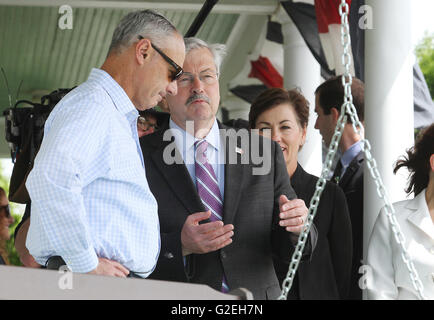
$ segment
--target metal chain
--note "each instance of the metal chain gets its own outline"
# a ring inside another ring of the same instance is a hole
[[[334,133],[331,144],[326,157],[325,164],[320,177],[317,182],[315,192],[310,202],[308,214],[303,230],[300,235],[290,263],[288,272],[282,284],[282,290],[281,294],[278,298],[278,300],[286,300],[294,279],[296,271],[297,271],[304,247],[316,214],[321,195],[326,184],[327,178],[335,156],[343,130],[345,124],[347,120],[345,113],[341,113],[340,117],[339,117],[337,126]]]
[[[329,148],[320,177],[317,182],[315,192],[310,202],[307,218],[302,232],[299,237],[295,250],[293,254],[287,275],[282,284],[282,291],[277,300],[286,300],[294,279],[308,235],[310,231],[326,181],[336,153],[347,118],[346,113],[349,114],[354,131],[362,136],[363,126],[358,118],[356,110],[353,104],[353,99],[351,91],[352,77],[350,70],[351,61],[350,46],[351,41],[348,21],[349,11],[349,6],[345,0],[341,0],[339,7],[339,13],[341,17],[341,42],[343,46],[342,63],[346,69],[342,77],[342,84],[344,88],[344,101],[341,107],[340,114]],[[409,255],[404,246],[405,238],[401,231],[395,215],[395,211],[393,206],[387,197],[387,193],[377,168],[375,159],[372,157],[370,144],[367,139],[362,139],[363,149],[367,165],[376,184],[379,197],[383,200],[385,204],[384,209],[390,223],[395,236],[395,239],[400,246],[402,251],[402,258],[408,269],[412,283],[418,294],[420,299],[426,299],[423,293],[423,287],[413,263]]]

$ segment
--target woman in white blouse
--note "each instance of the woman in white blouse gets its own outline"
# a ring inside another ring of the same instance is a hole
[[[397,162],[394,172],[403,167],[407,167],[410,173],[409,187],[405,191],[409,193],[414,192],[416,198],[395,203],[394,206],[398,223],[405,238],[405,247],[411,258],[417,271],[423,287],[424,296],[429,299],[434,299],[434,123],[426,129],[416,143],[414,148],[407,151],[407,157]],[[412,284],[409,273],[401,255],[400,247],[397,243],[393,232],[383,208],[380,212],[376,222],[369,242],[367,262],[371,269],[371,277],[368,282],[368,299],[418,299],[418,294]]]

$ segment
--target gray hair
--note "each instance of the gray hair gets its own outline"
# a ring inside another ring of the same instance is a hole
[[[124,16],[114,31],[108,54],[109,54],[113,51],[118,53],[131,46],[134,42],[138,40],[139,35],[150,40],[158,46],[165,48],[164,43],[167,38],[174,35],[177,31],[173,24],[166,18],[158,12],[151,10],[145,10],[141,11],[137,11],[131,12]]]
[[[226,46],[223,44],[209,44],[202,40],[198,38],[192,37],[188,37],[190,38],[184,38],[186,56],[193,49],[205,48],[209,49],[213,56],[216,68],[217,73],[219,76],[220,72],[220,67],[223,59],[226,54]]]

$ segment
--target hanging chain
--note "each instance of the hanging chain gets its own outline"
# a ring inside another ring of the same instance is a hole
[[[347,117],[345,113],[341,113],[340,117],[339,117],[336,129],[332,138],[332,141],[326,157],[325,164],[320,177],[317,182],[315,192],[310,202],[307,218],[302,232],[299,237],[295,250],[293,254],[287,275],[282,284],[282,290],[281,294],[278,298],[278,300],[286,300],[294,279],[296,271],[297,271],[304,247],[316,214],[320,199],[322,193],[326,184],[327,178],[335,156]]]
[[[349,6],[345,0],[341,0],[339,7],[339,13],[341,17],[341,42],[343,46],[342,63],[346,70],[342,76],[342,84],[344,88],[344,101],[341,107],[340,114],[326,157],[321,175],[317,182],[315,192],[310,202],[307,218],[302,232],[299,237],[295,250],[293,254],[287,275],[282,284],[282,291],[277,300],[286,300],[298,268],[304,247],[316,214],[321,195],[324,189],[341,137],[345,125],[347,121],[346,113],[349,114],[354,131],[361,136],[363,136],[363,126],[358,118],[356,110],[353,104],[353,99],[351,90],[352,78],[350,70],[351,63],[350,44],[351,42],[348,18],[349,14]],[[423,287],[413,263],[405,247],[405,238],[401,231],[395,215],[395,210],[388,198],[387,193],[377,168],[375,159],[372,157],[370,144],[368,140],[362,138],[363,149],[368,167],[377,187],[378,196],[385,202],[384,211],[387,216],[396,240],[402,251],[401,256],[409,272],[412,283],[418,294],[420,299],[426,299],[423,293]]]

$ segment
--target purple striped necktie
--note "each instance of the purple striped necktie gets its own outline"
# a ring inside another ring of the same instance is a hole
[[[211,211],[210,221],[222,221],[223,204],[218,182],[216,175],[206,156],[206,151],[209,144],[204,140],[199,140],[195,142],[195,170],[197,191],[205,207]],[[223,276],[221,292],[227,293],[229,290],[225,276]]]

